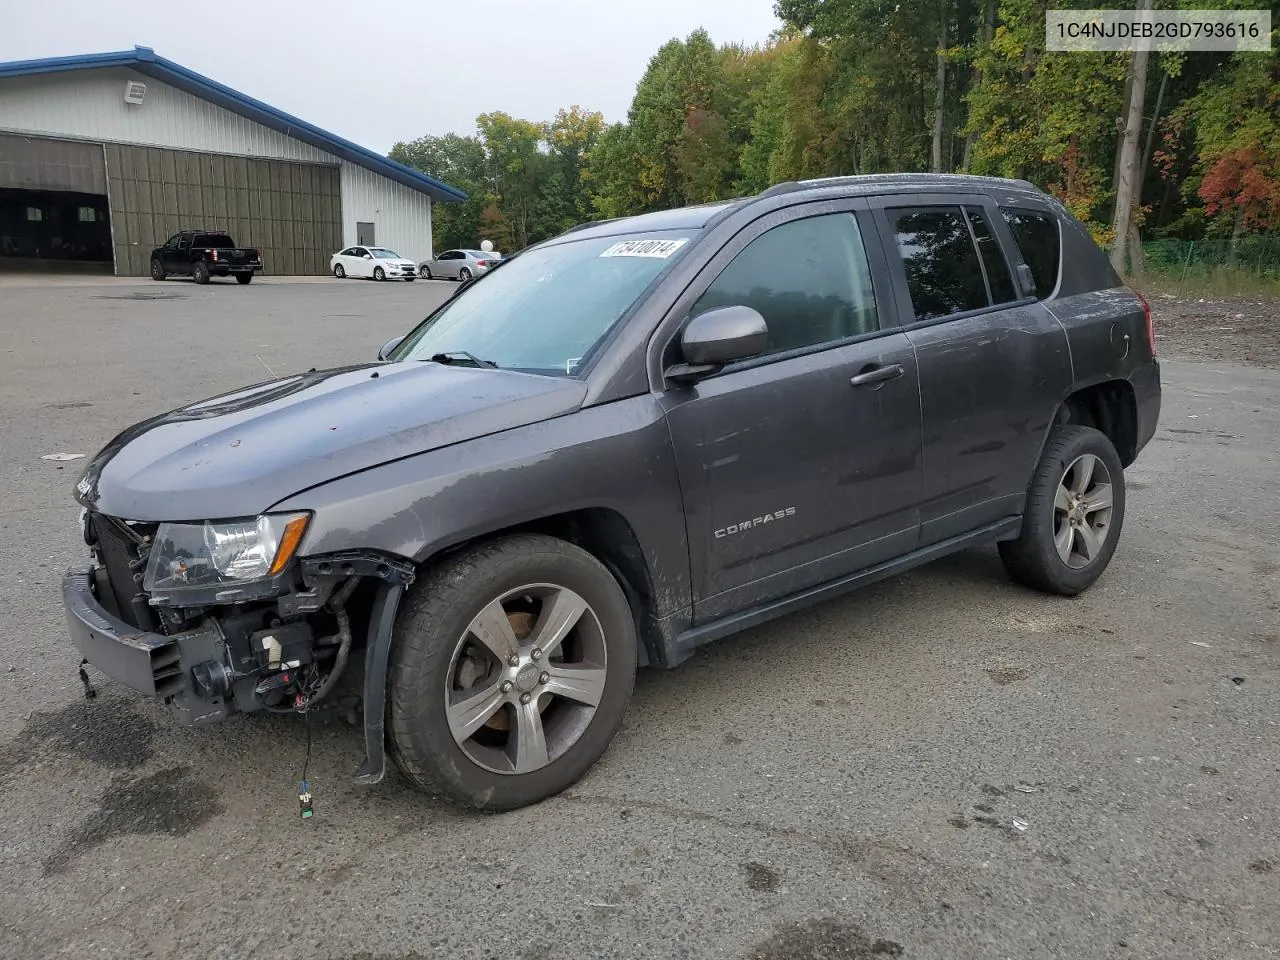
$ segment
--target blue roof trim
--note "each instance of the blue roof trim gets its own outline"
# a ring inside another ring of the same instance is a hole
[[[235,113],[379,174],[443,202],[465,201],[468,197],[465,192],[436,179],[335,135],[157,55],[150,47],[137,46],[134,50],[0,63],[0,78],[124,66],[223,107]]]

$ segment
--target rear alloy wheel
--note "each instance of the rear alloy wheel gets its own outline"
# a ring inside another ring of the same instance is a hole
[[[192,269],[192,274],[194,282],[202,285],[208,283],[210,278],[208,267],[203,262],[197,262]]]
[[[333,268],[333,273],[336,278],[341,279],[345,279],[346,275],[344,267],[340,264],[335,264]]]
[[[469,269],[465,267],[460,269],[458,278],[460,282],[465,283],[471,279],[472,275]]]
[[[373,278],[378,281],[382,281],[385,280],[385,270],[379,266],[373,270]]]
[[[156,281],[162,281],[166,279],[166,273],[160,260],[154,258],[150,264],[150,274],[152,279]]]
[[[1021,583],[1043,591],[1065,595],[1079,594],[1102,575],[1115,551],[1122,527],[1125,505],[1125,492],[1122,463],[1110,439],[1098,430],[1081,426],[1058,426],[1052,431],[1029,489],[1020,538],[999,544],[1000,554],[1010,574]]]
[[[545,535],[515,535],[476,547],[442,563],[417,585],[398,618],[389,683],[389,723],[392,757],[411,781],[428,791],[441,785],[460,802],[479,809],[508,810],[536,803],[574,784],[606,750],[620,725],[634,685],[637,654],[634,620],[623,591],[608,569],[582,548]]]

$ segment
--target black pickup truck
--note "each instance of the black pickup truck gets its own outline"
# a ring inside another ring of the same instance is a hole
[[[173,235],[161,246],[151,251],[150,272],[153,279],[159,281],[170,275],[189,275],[199,284],[206,284],[212,276],[225,277],[233,275],[240,284],[250,284],[255,272],[262,269],[261,253],[257,249],[237,247],[231,237],[225,233],[205,230],[187,230]]]
[[[410,780],[482,809],[530,804],[573,784],[603,753],[621,724],[639,665],[673,667],[706,643],[953,552],[995,542],[1012,579],[1048,594],[1077,595],[1101,577],[1122,539],[1126,471],[1155,433],[1162,397],[1150,310],[1061,203],[1024,181],[906,174],[785,183],[752,198],[586,225],[527,249],[470,283],[371,362],[289,376],[192,404],[126,429],[93,458],[76,489],[89,556],[66,573],[62,595],[71,637],[86,661],[131,688],[169,701],[180,723],[210,722],[253,710],[305,713],[328,698],[345,669],[363,663],[366,782],[382,778],[387,752]],[[848,628],[893,644],[895,625],[861,620]]]

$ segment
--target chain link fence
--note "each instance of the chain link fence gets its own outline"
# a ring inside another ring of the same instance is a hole
[[[1162,277],[1172,286],[1176,296],[1209,286],[1214,287],[1280,285],[1280,235],[1253,235],[1231,240],[1157,240],[1143,244],[1145,269]]]

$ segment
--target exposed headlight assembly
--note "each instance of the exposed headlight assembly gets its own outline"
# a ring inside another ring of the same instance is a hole
[[[227,600],[241,594],[235,587],[272,578],[284,571],[299,546],[310,516],[303,513],[267,515],[241,521],[162,523],[156,532],[144,578],[144,589],[149,593],[229,586]]]

